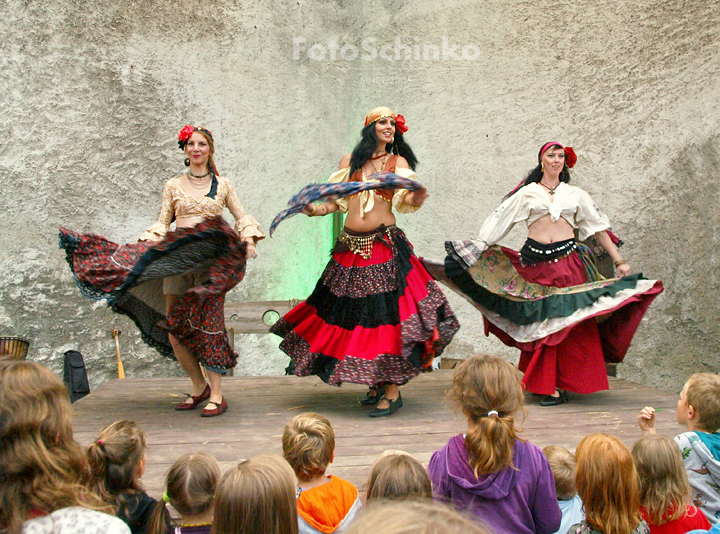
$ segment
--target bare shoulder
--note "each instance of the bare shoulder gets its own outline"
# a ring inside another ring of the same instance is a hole
[[[339,169],[344,169],[349,167],[350,165],[351,157],[351,153],[347,153],[341,160],[340,164],[339,165]]]
[[[408,163],[406,159],[399,155],[396,163],[396,167],[403,168],[410,168]]]

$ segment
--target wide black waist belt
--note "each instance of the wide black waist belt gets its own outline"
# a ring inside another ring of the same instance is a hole
[[[528,237],[520,252],[520,257],[522,265],[533,265],[544,262],[555,261],[562,257],[568,256],[577,249],[577,241],[573,238],[558,242],[546,244],[538,242]]]

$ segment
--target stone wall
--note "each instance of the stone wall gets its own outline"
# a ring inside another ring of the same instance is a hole
[[[444,239],[474,237],[482,220],[533,165],[539,146],[551,138],[574,146],[579,157],[573,179],[603,207],[626,244],[623,252],[635,270],[663,280],[667,290],[654,304],[640,328],[620,373],[645,384],[678,389],[690,373],[700,370],[718,371],[720,286],[718,280],[720,222],[717,174],[720,157],[720,12],[713,1],[569,2],[319,0],[185,3],[168,0],[6,0],[1,22],[0,67],[2,142],[0,157],[0,200],[4,207],[5,232],[0,235],[0,334],[21,334],[32,338],[30,357],[60,369],[62,352],[74,347],[85,355],[93,387],[115,375],[112,330],[119,327],[127,376],[177,375],[181,370],[142,344],[129,321],[80,296],[57,244],[57,227],[98,233],[116,241],[133,241],[157,216],[163,182],[184,170],[174,135],[186,123],[205,125],[215,134],[219,171],[232,179],[246,208],[266,228],[291,195],[304,184],[324,179],[356,142],[365,112],[382,103],[405,115],[410,129],[406,137],[420,159],[418,175],[432,195],[419,213],[398,218],[420,255],[441,258]],[[275,238],[263,241],[244,281],[228,297],[238,301],[304,298],[323,268],[331,243],[331,221],[298,217],[281,225]],[[446,355],[459,358],[480,350],[500,353],[514,360],[517,354],[483,335],[480,315],[457,295],[449,295],[463,326]],[[243,336],[236,341],[242,358],[238,374],[279,374],[287,361],[272,336]],[[507,243],[517,246],[524,232],[516,228]]]

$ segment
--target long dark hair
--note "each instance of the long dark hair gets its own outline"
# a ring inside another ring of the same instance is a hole
[[[503,197],[503,201],[515,194],[521,188],[531,183],[538,183],[542,180],[543,172],[541,162],[541,158],[543,154],[543,148],[545,148],[545,152],[559,148],[565,148],[561,145],[557,144],[553,144],[549,146],[543,145],[538,152],[538,164],[529,172],[524,181],[523,181],[513,190]],[[570,175],[568,166],[565,164],[559,176],[560,182],[569,183],[570,181]]]
[[[356,171],[361,168],[364,163],[371,158],[373,153],[377,147],[378,141],[375,130],[375,121],[363,128],[361,135],[361,140],[352,151],[350,165],[350,177]],[[403,134],[396,130],[393,143],[387,143],[386,148],[387,152],[398,155],[406,159],[411,169],[415,170],[418,161],[411,148],[404,140]]]

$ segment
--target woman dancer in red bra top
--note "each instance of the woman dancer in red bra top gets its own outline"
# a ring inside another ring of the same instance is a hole
[[[309,216],[324,216],[339,210],[347,213],[344,228],[335,245],[331,259],[311,296],[288,313],[271,330],[284,338],[279,347],[293,359],[296,376],[318,375],[329,384],[339,385],[343,382],[368,384],[371,388],[361,405],[377,405],[369,415],[375,417],[391,415],[403,405],[398,387],[431,365],[433,357],[440,354],[460,327],[445,297],[416,257],[404,233],[397,226],[392,207],[402,213],[414,212],[423,204],[428,192],[423,189],[418,191],[392,190],[365,191],[347,198],[306,206],[304,213]],[[402,136],[407,130],[403,116],[396,115],[386,106],[371,111],[366,118],[361,140],[352,152],[341,159],[339,171],[330,176],[329,182],[366,181],[381,170],[412,179],[417,160]]]

